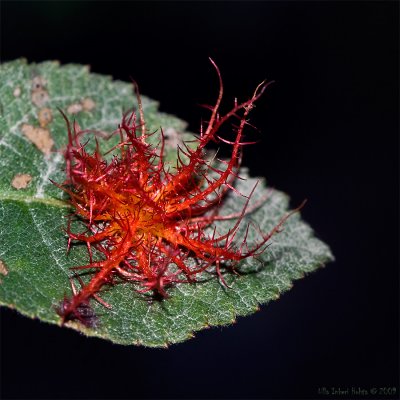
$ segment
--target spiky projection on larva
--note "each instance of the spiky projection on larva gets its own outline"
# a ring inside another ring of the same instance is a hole
[[[219,214],[224,198],[230,190],[236,191],[234,187],[240,165],[242,148],[246,144],[243,140],[243,133],[249,112],[269,84],[262,82],[249,100],[239,104],[235,101],[233,108],[223,116],[218,113],[223,95],[223,86],[219,69],[211,59],[218,75],[220,87],[216,104],[210,108],[211,116],[206,126],[202,126],[194,145],[186,143],[178,151],[177,165],[172,167],[164,161],[164,138],[161,130],[159,149],[149,144],[148,139],[152,134],[147,131],[140,100],[138,93],[139,114],[132,112],[124,115],[116,133],[120,139],[119,144],[111,150],[117,154],[107,163],[96,140],[96,150],[90,155],[86,149],[86,144],[81,142],[83,136],[91,133],[80,129],[76,123],[71,124],[64,115],[68,129],[68,142],[65,152],[67,178],[63,184],[55,184],[67,193],[76,216],[86,225],[86,231],[79,233],[72,232],[69,224],[67,231],[69,242],[83,242],[87,246],[90,262],[86,265],[71,268],[77,272],[71,282],[73,295],[65,298],[57,308],[63,323],[74,319],[91,328],[98,322],[89,302],[93,299],[107,307],[112,308],[100,296],[102,289],[121,281],[133,283],[136,290],[141,293],[149,292],[162,299],[168,297],[168,288],[179,283],[195,283],[203,271],[213,272],[222,285],[226,285],[221,271],[222,267],[234,268],[236,263],[263,251],[272,235],[277,232],[290,214],[284,217],[270,233],[261,234],[258,243],[250,248],[247,244],[247,233],[239,242],[235,241],[236,234],[245,214],[251,211],[248,206],[252,191],[240,213],[228,215]],[[220,160],[216,163],[206,158],[205,147],[211,141],[222,142],[231,146],[231,156],[229,160]],[[220,128],[232,120],[238,121],[231,140],[219,136]],[[227,232],[220,234],[210,227],[218,220],[232,220],[232,226]],[[91,279],[86,283],[78,276],[82,272],[93,272]],[[93,261],[92,248],[103,254],[101,261]]]

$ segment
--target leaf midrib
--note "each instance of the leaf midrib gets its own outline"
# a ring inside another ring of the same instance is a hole
[[[8,194],[0,193],[0,202],[3,201],[11,201],[23,203],[35,203],[47,205],[56,207],[61,208],[66,208],[70,207],[68,203],[64,201],[56,199],[48,198],[40,198],[32,196],[28,196],[24,197],[20,196],[17,195],[17,196],[7,193]]]

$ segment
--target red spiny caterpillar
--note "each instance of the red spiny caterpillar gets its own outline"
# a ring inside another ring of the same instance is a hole
[[[203,271],[214,271],[222,284],[226,285],[220,270],[221,266],[234,267],[239,261],[262,252],[270,238],[279,230],[290,214],[285,216],[273,230],[267,234],[260,233],[260,241],[250,249],[246,244],[247,233],[241,242],[235,243],[235,237],[244,215],[251,211],[248,206],[254,187],[240,213],[222,216],[218,212],[226,194],[234,188],[241,160],[242,146],[250,143],[243,142],[243,133],[249,112],[269,84],[261,82],[250,99],[240,104],[235,101],[234,107],[222,117],[219,113],[223,92],[222,80],[218,67],[211,61],[218,73],[220,88],[218,98],[214,107],[210,107],[212,117],[196,139],[196,146],[190,146],[186,143],[179,147],[176,167],[172,168],[164,161],[164,137],[161,129],[160,150],[147,142],[151,134],[147,131],[138,91],[139,117],[133,112],[124,115],[117,131],[120,141],[111,151],[120,152],[107,162],[101,153],[96,137],[96,150],[90,155],[80,140],[87,131],[81,130],[76,123],[71,125],[63,113],[68,129],[68,143],[64,153],[66,162],[66,181],[56,185],[68,194],[75,214],[86,226],[86,231],[79,233],[72,232],[70,223],[67,229],[69,249],[72,241],[86,243],[90,260],[89,264],[72,268],[76,271],[92,272],[92,278],[85,284],[79,275],[74,275],[82,287],[78,291],[71,278],[73,296],[64,298],[57,309],[63,323],[70,320],[76,320],[90,328],[96,325],[96,317],[90,305],[90,300],[95,299],[106,307],[112,307],[98,296],[104,286],[111,286],[120,280],[133,283],[139,293],[151,292],[162,299],[168,297],[167,288],[175,284],[196,282]],[[218,165],[205,157],[205,146],[211,141],[221,141],[232,147],[230,160],[219,160]],[[240,121],[234,129],[234,140],[229,140],[221,137],[218,130],[232,118]],[[236,219],[229,230],[221,235],[210,229],[215,221]],[[93,261],[92,248],[103,254],[101,261]]]

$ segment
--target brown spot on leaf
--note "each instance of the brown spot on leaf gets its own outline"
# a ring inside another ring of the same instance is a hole
[[[39,110],[38,117],[39,123],[42,128],[45,128],[52,120],[52,112],[50,108],[43,108]]]
[[[8,271],[4,262],[5,261],[0,260],[0,274],[5,276],[8,275]]]
[[[32,92],[31,97],[32,102],[38,107],[42,107],[43,106],[48,102],[49,98],[48,92],[45,90],[41,90],[43,89],[36,91],[34,91]]]
[[[93,110],[96,106],[96,103],[90,98],[84,98],[83,100],[78,103],[74,103],[67,107],[67,113],[72,114],[77,114],[82,111],[89,111]]]
[[[182,145],[182,138],[179,132],[175,129],[171,127],[169,127],[163,132],[165,141],[165,145],[167,148],[174,149],[178,147],[178,145]]]
[[[49,99],[49,95],[45,87],[45,86],[47,82],[44,78],[40,76],[37,76],[32,79],[31,92],[31,99],[34,105],[38,107],[42,107],[47,103]]]
[[[32,91],[43,89],[44,89],[47,83],[47,82],[43,77],[38,75],[39,76],[35,76],[32,80]]]
[[[21,94],[21,89],[18,85],[14,90],[13,93],[14,97],[19,97]]]
[[[16,174],[13,179],[11,183],[11,184],[16,190],[24,189],[28,186],[32,179],[32,176],[28,174]]]
[[[26,124],[22,124],[21,130],[26,137],[41,151],[45,154],[49,154],[54,143],[53,139],[51,137],[49,130],[40,127],[36,127]]]
[[[94,109],[96,105],[96,103],[90,98],[84,98],[81,103],[84,110],[86,111],[90,111]]]
[[[67,111],[67,113],[72,114],[78,114],[81,110],[82,112],[83,106],[79,103],[75,103],[68,106]]]

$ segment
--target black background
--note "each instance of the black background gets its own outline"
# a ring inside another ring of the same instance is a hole
[[[252,112],[252,121],[263,133],[251,133],[261,143],[246,148],[244,163],[256,175],[265,176],[270,184],[291,194],[293,207],[307,197],[309,201],[302,213],[320,238],[331,245],[337,261],[295,283],[292,290],[254,315],[239,319],[236,325],[197,333],[196,338],[165,350],[118,346],[98,339],[87,339],[74,332],[27,319],[10,310],[1,312],[1,393],[4,398],[328,398],[318,394],[318,388],[385,388],[398,386],[398,80],[398,3],[394,2],[253,2],[179,3],[99,2],[3,2],[1,6],[1,56],[4,61],[24,56],[30,61],[54,60],[91,64],[93,71],[128,81],[131,75],[139,82],[142,93],[160,101],[162,111],[172,113],[189,122],[191,131],[197,131],[203,111],[197,104],[214,102],[218,83],[207,56],[216,61],[222,71],[228,105],[234,97],[247,98],[259,82],[266,78],[276,81]]]

